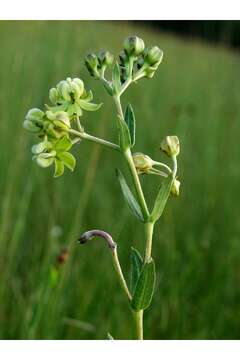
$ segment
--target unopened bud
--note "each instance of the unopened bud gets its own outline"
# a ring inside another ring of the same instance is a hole
[[[148,49],[147,53],[145,57],[146,62],[151,66],[153,66],[157,64],[159,65],[162,60],[163,54],[163,52],[159,47],[155,46],[149,49]]]
[[[59,101],[60,97],[58,90],[55,88],[51,88],[49,92],[49,98],[52,103],[52,104],[57,105],[58,101]]]
[[[98,69],[99,65],[99,61],[96,55],[91,53],[85,57],[85,63],[88,70],[91,76],[99,77],[99,73]]]
[[[61,97],[66,101],[71,101],[71,95],[70,97],[71,89],[71,88],[69,84],[66,80],[62,80],[64,81],[60,81],[57,86],[57,89]]]
[[[104,65],[107,66],[112,65],[114,58],[114,56],[108,51],[103,51],[99,53],[98,58],[99,61],[102,67]]]
[[[166,136],[161,143],[161,150],[165,152],[168,156],[173,157],[171,156],[176,156],[179,154],[180,150],[180,145],[179,140],[177,136]]]
[[[174,179],[171,190],[171,194],[176,197],[179,196],[179,192],[180,184],[181,184],[180,181],[179,181],[176,179]]]
[[[30,109],[27,114],[25,120],[23,124],[23,127],[27,130],[34,133],[38,133],[41,130],[43,123],[44,112],[37,108],[32,108],[34,109]]]
[[[139,174],[148,173],[149,170],[151,170],[154,164],[154,161],[148,156],[144,154],[140,153],[135,153],[134,155],[133,153],[133,158],[134,164],[138,173]]]
[[[124,48],[127,54],[131,56],[132,55],[137,56],[139,55],[144,51],[145,45],[143,40],[136,36],[129,36],[124,42]]]

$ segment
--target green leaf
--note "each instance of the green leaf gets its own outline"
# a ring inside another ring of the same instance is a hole
[[[121,89],[120,71],[119,64],[117,62],[116,62],[113,68],[112,78],[114,91],[116,95],[117,94],[120,93]]]
[[[130,290],[132,294],[133,294],[135,290],[137,282],[139,278],[142,268],[143,264],[143,260],[140,254],[136,249],[132,247],[130,257],[131,255],[131,273]]]
[[[67,151],[72,147],[72,143],[70,139],[66,136],[65,136],[61,138],[56,142],[55,146],[55,150],[58,152],[59,151]]]
[[[58,154],[59,159],[62,161],[64,165],[72,171],[74,170],[76,164],[76,160],[74,156],[71,153],[67,152],[62,152]]]
[[[91,103],[87,101],[83,100],[79,99],[81,100],[78,100],[78,103],[81,108],[87,111],[97,111],[102,105],[102,103],[98,104]]]
[[[144,264],[136,286],[136,287],[131,303],[132,308],[136,311],[143,310],[149,307],[149,306],[151,302],[154,290],[155,284],[155,265],[153,259],[150,259],[150,261]]]
[[[124,151],[130,148],[131,146],[131,139],[128,126],[127,125],[125,121],[123,121],[119,116],[118,118],[119,136],[119,143],[122,150]]]
[[[126,109],[124,118],[129,130],[131,141],[131,147],[133,147],[135,143],[135,118],[132,106],[130,105],[132,104],[128,104]]]
[[[155,202],[153,210],[150,216],[150,220],[154,222],[158,220],[162,214],[169,196],[170,194],[171,189],[173,181],[173,180],[172,176],[168,176],[168,177],[164,179],[161,185],[156,199]]]
[[[116,174],[119,181],[124,198],[133,214],[141,221],[144,222],[144,218],[140,207],[138,203],[132,193],[127,184],[125,179],[123,175],[119,169],[116,169]]]
[[[62,175],[64,172],[64,165],[62,161],[56,158],[55,159],[55,170],[54,177],[58,177]]]
[[[114,340],[113,336],[108,332],[107,335],[107,340]]]

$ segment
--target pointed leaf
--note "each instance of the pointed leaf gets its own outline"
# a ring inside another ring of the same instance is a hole
[[[119,64],[117,62],[116,62],[113,68],[112,79],[114,90],[115,94],[116,94],[120,93],[121,89],[120,71]]]
[[[126,109],[124,118],[129,130],[131,141],[131,147],[133,147],[135,143],[135,118],[132,106],[130,105],[132,104],[128,104]]]
[[[81,108],[87,111],[97,111],[102,105],[102,103],[98,104],[91,103],[87,101],[83,100],[79,99],[81,100],[78,100],[78,103]]]
[[[173,181],[173,180],[172,176],[168,176],[168,177],[164,179],[160,187],[157,197],[155,201],[154,207],[150,217],[151,221],[155,222],[156,221],[159,219],[162,214],[169,196],[170,194],[171,189]]]
[[[136,285],[136,287],[132,300],[131,304],[132,308],[136,311],[143,310],[149,307],[149,306],[151,302],[154,290],[155,282],[155,265],[153,259],[150,259],[150,261],[144,264],[140,276]]]
[[[59,159],[62,161],[64,165],[72,171],[74,170],[76,164],[76,160],[74,156],[71,153],[67,152],[62,152],[58,154]]]
[[[126,122],[122,120],[122,119],[118,117],[119,136],[119,143],[122,150],[124,151],[130,148],[131,146],[131,139],[128,126],[127,126]]]
[[[143,264],[143,260],[140,254],[136,249],[132,247],[130,257],[131,255],[131,273],[130,290],[133,295],[141,272]]]
[[[142,214],[141,209],[139,205],[128,186],[125,179],[123,175],[119,169],[116,169],[116,174],[119,181],[124,198],[133,214],[141,221],[144,222],[144,218]]]
[[[64,165],[62,161],[58,159],[55,158],[55,170],[54,177],[58,177],[62,175],[64,172]]]

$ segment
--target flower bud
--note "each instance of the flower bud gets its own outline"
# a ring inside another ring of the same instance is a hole
[[[55,88],[51,88],[49,92],[49,98],[52,103],[52,104],[57,105],[58,101],[60,100],[60,96],[58,90]]]
[[[154,164],[154,161],[148,156],[144,154],[140,153],[136,153],[134,154],[133,155],[133,159],[135,167],[138,173],[138,174],[147,173],[148,173],[149,170],[151,170]]]
[[[114,56],[108,51],[101,51],[98,56],[98,59],[102,67],[104,65],[107,66],[112,65],[114,58]]]
[[[71,78],[67,78],[67,80],[71,90],[71,94],[72,93],[75,100],[79,99],[82,95],[84,91],[84,84],[82,80],[78,78],[74,78],[73,81]]]
[[[91,53],[85,57],[85,63],[88,70],[91,76],[99,77],[99,73],[98,69],[99,65],[99,61],[96,55]]]
[[[137,56],[141,54],[144,51],[145,45],[143,40],[136,36],[131,36],[124,40],[124,49],[128,55],[132,55]]]
[[[37,108],[32,108],[34,109],[30,109],[27,114],[25,120],[23,124],[23,127],[27,130],[31,132],[36,133],[40,132],[43,125],[43,122],[44,112]]]
[[[66,80],[62,80],[64,81],[60,81],[57,86],[57,89],[61,97],[66,101],[71,101],[71,95],[70,97],[71,89],[71,88],[69,84]]]
[[[163,52],[159,47],[155,46],[149,49],[148,50],[145,57],[145,61],[151,66],[153,66],[157,64],[159,65],[162,60],[163,54]]]
[[[41,121],[44,115],[44,112],[37,108],[34,108],[29,110],[26,116],[26,120],[30,121],[35,122]]]
[[[176,197],[179,196],[180,181],[179,181],[176,179],[174,179],[171,190],[171,194]]]
[[[124,65],[128,62],[128,58],[125,52],[126,51],[121,51],[119,55],[119,60],[120,66],[126,66]]]
[[[166,136],[161,143],[161,147],[160,145],[161,150],[165,152],[168,156],[173,157],[171,156],[176,156],[179,154],[180,150],[180,145],[179,140],[177,136]]]

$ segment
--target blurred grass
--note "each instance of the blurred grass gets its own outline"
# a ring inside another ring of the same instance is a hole
[[[0,100],[1,111],[0,134],[0,158],[1,164],[0,187],[0,274],[0,339],[104,339],[109,330],[114,337],[123,339],[132,337],[131,316],[113,271],[109,253],[100,241],[94,241],[86,247],[79,247],[75,241],[83,231],[92,228],[101,228],[110,232],[119,245],[119,253],[125,274],[129,273],[129,249],[131,244],[143,251],[144,242],[143,229],[129,213],[123,202],[113,170],[119,165],[127,172],[119,155],[100,147],[83,142],[76,150],[78,166],[73,175],[68,172],[60,179],[53,179],[51,171],[41,169],[31,162],[30,147],[33,139],[21,128],[25,113],[30,107],[41,107],[47,101],[48,89],[67,76],[84,78],[87,88],[93,88],[96,102],[104,101],[104,105],[98,113],[85,113],[84,122],[88,131],[108,139],[116,139],[112,100],[104,93],[99,83],[88,77],[83,65],[83,56],[89,50],[109,49],[117,54],[125,37],[133,32],[143,37],[147,44],[159,45],[164,51],[165,58],[153,80],[144,80],[130,89],[124,99],[131,102],[135,110],[138,125],[136,151],[142,151],[159,160],[161,156],[158,149],[161,138],[168,134],[178,134],[182,144],[178,176],[182,182],[180,198],[171,200],[156,230],[154,241],[154,253],[158,274],[157,289],[151,309],[145,314],[145,337],[151,339],[238,339],[240,329],[240,251],[239,184],[240,86],[238,75],[240,60],[239,55],[224,49],[186,41],[126,23],[96,22],[2,22],[0,26],[1,49],[0,54],[0,77],[1,81]],[[57,286],[51,286],[51,272],[56,263],[56,258],[64,247],[69,249],[69,259],[61,266]],[[154,198],[157,180],[145,176],[143,183],[149,203]]]

